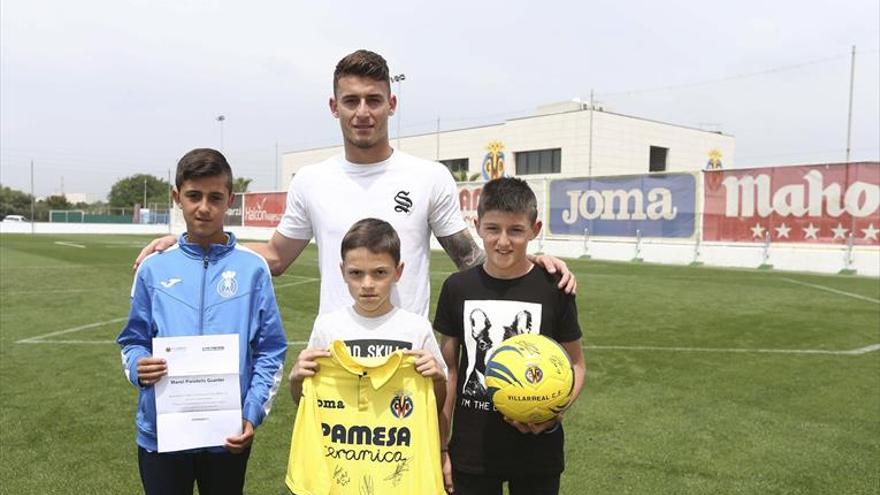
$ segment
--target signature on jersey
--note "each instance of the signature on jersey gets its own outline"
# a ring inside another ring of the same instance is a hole
[[[365,475],[360,486],[360,495],[375,495],[373,480],[371,476]]]
[[[342,486],[346,486],[350,482],[350,478],[348,474],[341,466],[337,466],[334,471],[333,479],[338,485]]]
[[[402,480],[404,473],[409,471],[408,460],[409,459],[405,459],[399,462],[398,462],[393,473],[384,479],[386,481],[391,481],[392,485],[396,487]]]

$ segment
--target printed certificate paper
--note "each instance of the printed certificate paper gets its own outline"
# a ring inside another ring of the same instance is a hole
[[[153,338],[153,356],[166,359],[168,373],[155,386],[158,452],[167,452],[223,445],[227,437],[241,434],[241,404],[240,400],[238,334]]]

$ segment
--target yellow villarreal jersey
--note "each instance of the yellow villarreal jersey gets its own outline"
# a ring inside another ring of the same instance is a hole
[[[414,368],[414,357],[404,355],[400,350],[384,358],[356,359],[350,356],[343,342],[337,340],[330,346],[331,357],[318,359],[319,372],[305,380],[293,431],[286,484],[295,495],[439,495],[445,493],[442,480],[436,402],[431,379],[422,376]]]

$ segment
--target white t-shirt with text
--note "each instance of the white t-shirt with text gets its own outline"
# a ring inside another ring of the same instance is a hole
[[[339,155],[320,163],[304,167],[291,179],[285,212],[277,228],[279,234],[292,239],[315,239],[318,247],[321,277],[320,314],[352,305],[353,301],[344,282],[339,265],[341,260],[340,249],[342,239],[354,222],[372,216],[387,221],[395,228],[401,240],[401,261],[405,264],[402,277],[393,290],[390,301],[396,306],[427,317],[430,294],[429,270],[430,236],[445,237],[466,229],[460,210],[457,188],[451,175],[443,164],[418,158],[396,150],[386,161],[372,164],[353,164]]]
[[[365,317],[358,314],[351,306],[320,314],[315,321],[307,347],[327,349],[334,340],[343,340],[352,357],[384,357],[400,349],[415,350],[425,349],[432,353],[439,367],[447,374],[447,369],[429,320],[422,316],[399,308],[393,308],[390,312],[378,317]]]

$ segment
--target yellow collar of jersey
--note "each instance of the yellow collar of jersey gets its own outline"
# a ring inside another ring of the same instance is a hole
[[[414,361],[414,357],[404,355],[404,352],[399,350],[387,356],[379,358],[355,358],[350,355],[344,341],[336,340],[331,343],[330,348],[331,357],[345,370],[356,375],[369,377],[372,386],[376,391],[383,386],[397,371],[401,366]]]

